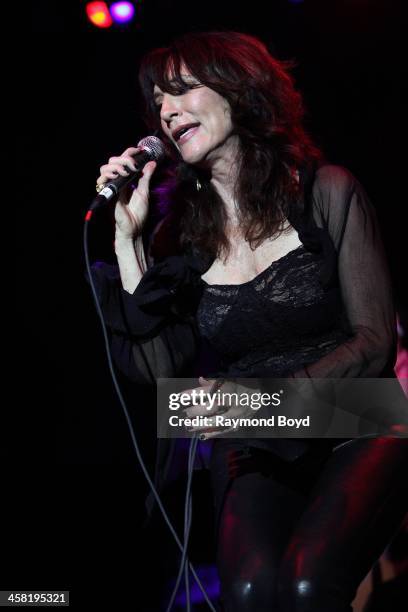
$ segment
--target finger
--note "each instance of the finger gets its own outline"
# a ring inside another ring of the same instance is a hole
[[[129,147],[122,153],[121,157],[131,157],[135,155],[143,149],[140,147]]]
[[[199,383],[202,385],[207,385],[212,386],[212,384],[217,380],[215,379],[207,379],[201,376],[199,378]]]
[[[96,184],[99,185],[100,185],[106,182],[107,175],[100,175],[97,179]]]
[[[123,156],[119,162],[120,163],[124,162],[123,163],[125,168],[127,167],[133,171],[134,172],[138,171],[133,158],[129,156]]]
[[[225,383],[225,379],[204,379],[206,378],[200,376],[199,381],[201,385],[207,387],[211,390],[212,388],[214,393],[221,389]]]
[[[213,406],[212,409],[209,403],[187,408],[184,410],[184,414],[190,418],[197,416],[211,416],[217,413],[218,406]]]
[[[144,187],[147,191],[148,189],[150,180],[157,166],[157,162],[153,160],[147,163],[143,168],[142,172],[142,176],[140,180],[141,186],[142,184],[142,190]]]
[[[108,174],[115,172],[115,175],[117,175],[117,171],[109,164],[104,164],[106,165],[101,166],[99,170],[100,172],[100,178],[102,178]]]
[[[186,426],[187,431],[190,433],[204,433],[216,431],[219,431],[219,427],[215,426],[212,420],[209,420],[205,426],[200,426],[188,427]]]
[[[151,177],[158,163],[154,161],[150,161],[144,166],[141,177],[138,184],[138,191],[142,196],[147,198],[149,193],[149,185]]]
[[[213,400],[209,399],[215,397],[205,389],[201,388],[200,389],[183,392],[182,394],[187,393],[187,395],[183,395],[183,405],[187,407],[192,406],[203,406],[204,404],[208,404],[213,405]],[[215,401],[217,398],[214,399],[214,405],[220,405]]]
[[[109,159],[109,165],[118,165],[126,168],[128,166],[132,171],[136,171],[137,169],[135,165],[134,159],[130,156],[121,156],[119,157],[113,157]]]
[[[229,433],[235,432],[237,428],[231,427],[221,431],[217,430],[216,431],[203,434],[200,434],[200,440],[206,440],[218,437],[222,437]]]
[[[107,182],[107,179],[114,179],[118,177],[118,172],[114,171],[115,172],[106,172],[97,179],[97,185],[102,184]]]
[[[219,416],[221,415],[225,415],[224,418],[234,418],[234,415],[230,414],[226,414],[229,412],[229,408],[217,403],[213,404],[207,403],[195,408],[188,408],[184,411],[188,416],[215,415]],[[204,409],[202,413],[198,414],[198,411]],[[197,414],[193,413],[197,412]]]
[[[122,176],[127,176],[129,175],[129,171],[125,169],[126,168],[122,165],[118,163],[109,163],[108,165],[102,166],[100,170],[102,176],[108,173],[116,172]]]
[[[116,161],[110,161],[108,169],[116,170],[120,173],[125,172],[127,176],[130,172],[134,172],[138,171],[130,157],[124,159],[120,158],[116,158]]]
[[[193,388],[189,389],[186,389],[179,393],[179,397],[180,396],[186,397],[186,394],[192,397],[193,392],[195,392],[195,397],[197,398],[201,397],[202,388]]]

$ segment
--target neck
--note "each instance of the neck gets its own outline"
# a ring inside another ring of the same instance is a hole
[[[216,159],[212,160],[211,167],[211,183],[223,201],[228,220],[228,225],[233,227],[238,225],[238,206],[235,197],[235,189],[238,173],[238,169],[239,165],[238,160],[239,147],[237,137],[233,141],[229,142],[229,146],[224,148],[220,155]]]

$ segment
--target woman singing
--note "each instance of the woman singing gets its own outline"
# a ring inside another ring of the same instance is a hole
[[[167,48],[154,50],[143,59],[139,77],[150,128],[158,129],[173,161],[171,178],[160,189],[167,211],[152,234],[146,255],[142,235],[148,216],[149,182],[157,164],[148,162],[136,190],[122,192],[115,209],[116,231],[115,249],[121,278],[112,278],[103,265],[93,267],[105,316],[112,333],[112,345],[119,367],[138,384],[154,384],[157,377],[185,377],[197,372],[206,391],[216,378],[377,378],[394,376],[395,346],[395,319],[389,278],[375,213],[360,182],[346,169],[326,162],[303,128],[303,104],[286,64],[274,58],[257,38],[233,32],[186,34]],[[401,523],[407,508],[407,440],[387,436],[343,441],[331,439],[228,439],[202,429],[205,438],[213,437],[210,467],[216,520],[217,563],[221,584],[221,610],[228,612],[349,612],[358,586]],[[138,149],[130,148],[101,167],[98,186],[133,167],[132,156]],[[162,445],[158,481],[165,482],[168,449]],[[188,415],[204,414],[202,407],[190,407]]]

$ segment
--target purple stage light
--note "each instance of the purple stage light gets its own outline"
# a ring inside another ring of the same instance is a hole
[[[212,602],[216,602],[218,600],[220,593],[220,585],[218,573],[216,567],[212,565],[202,565],[195,568],[200,581],[205,589],[209,598]],[[202,604],[205,600],[204,596],[194,578],[191,578],[190,583],[190,601],[194,604]],[[181,591],[176,599],[176,604],[184,609],[187,601],[185,589],[181,585]],[[175,580],[172,586],[174,589]]]
[[[134,16],[135,10],[134,6],[132,3],[124,1],[114,2],[110,7],[110,12],[114,21],[118,23],[125,23],[132,20]]]

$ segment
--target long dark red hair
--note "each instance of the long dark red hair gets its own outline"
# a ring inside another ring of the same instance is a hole
[[[293,176],[296,170],[313,166],[322,160],[322,155],[303,127],[304,109],[301,95],[295,88],[293,79],[288,70],[294,65],[272,57],[264,44],[255,37],[235,32],[206,32],[183,35],[166,48],[155,49],[142,59],[139,75],[140,84],[146,107],[146,122],[151,129],[161,130],[159,111],[153,100],[153,88],[156,83],[162,90],[175,95],[185,92],[188,88],[181,75],[182,65],[200,82],[223,96],[230,104],[232,124],[240,140],[240,154],[235,196],[245,237],[254,249],[266,238],[279,234],[290,207],[300,196],[300,186]],[[168,227],[177,228],[180,246],[190,243],[214,257],[229,253],[229,245],[225,234],[226,216],[222,201],[203,171],[184,162],[174,148],[168,143],[174,163],[172,177],[163,190],[169,203]],[[195,189],[197,177],[202,185],[200,190]]]

